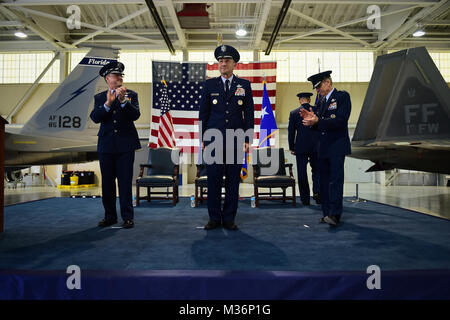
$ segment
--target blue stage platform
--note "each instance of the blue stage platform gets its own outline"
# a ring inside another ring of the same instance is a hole
[[[237,220],[240,230],[234,232],[221,229],[206,231],[201,228],[207,220],[206,205],[191,209],[189,198],[182,198],[175,208],[167,201],[144,202],[135,211],[136,228],[127,230],[115,227],[100,229],[95,226],[102,217],[101,199],[52,198],[44,200],[5,207],[5,233],[0,234],[0,299],[247,299],[450,299],[450,221],[437,218],[411,211],[371,202],[359,203],[345,202],[343,222],[337,229],[318,223],[321,211],[318,205],[293,207],[288,203],[262,201],[259,208],[251,208],[248,199],[240,201]],[[65,271],[72,264],[81,268],[81,290],[68,290],[66,283],[69,276]],[[370,275],[366,271],[371,264],[381,268],[381,289],[368,290],[366,283]]]

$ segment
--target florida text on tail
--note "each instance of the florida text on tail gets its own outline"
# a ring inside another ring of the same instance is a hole
[[[99,75],[99,70],[103,65],[116,60],[118,53],[116,49],[100,47],[93,47],[59,86],[54,91],[34,115],[27,121],[18,133],[7,129],[5,137],[5,166],[12,168],[28,167],[32,165],[61,164],[90,161],[96,159],[96,134],[98,129],[89,118],[90,111],[93,107],[94,95],[99,92],[106,90],[106,85],[104,81]]]

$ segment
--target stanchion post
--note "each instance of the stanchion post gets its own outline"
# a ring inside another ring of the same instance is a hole
[[[4,159],[4,152],[5,146],[4,148],[5,132],[5,124],[8,124],[8,121],[4,119],[4,118],[0,116],[0,202],[1,200],[0,207],[0,233],[4,232]]]

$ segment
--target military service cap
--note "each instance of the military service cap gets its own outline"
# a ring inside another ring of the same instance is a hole
[[[100,76],[105,77],[109,74],[113,73],[114,74],[119,74],[123,75],[123,70],[124,72],[125,67],[123,63],[117,61],[113,61],[103,66],[99,72]]]
[[[231,58],[237,63],[240,59],[240,55],[238,51],[233,47],[228,45],[222,45],[218,47],[217,47],[214,52],[215,58],[218,60],[222,58]]]
[[[317,88],[320,85],[321,81],[325,79],[330,77],[330,75],[332,72],[330,69],[329,71],[325,71],[320,73],[315,74],[311,76],[307,79],[308,81],[312,82],[313,86],[313,89]]]

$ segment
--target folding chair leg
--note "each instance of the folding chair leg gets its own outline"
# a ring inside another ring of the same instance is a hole
[[[171,187],[173,188],[172,199],[173,206],[176,206],[177,201],[176,192],[176,186]]]
[[[283,197],[282,202],[285,203],[286,201],[286,188],[282,188],[283,192]]]
[[[195,197],[194,195],[195,203],[195,207],[198,207],[198,185],[195,185]]]
[[[140,197],[139,190],[140,189],[137,183],[136,186],[136,206],[139,206],[139,199]]]
[[[147,187],[147,201],[150,202],[151,200],[151,188],[149,187]]]
[[[255,198],[255,207],[258,207],[259,205],[259,200],[258,191],[258,187],[255,186],[254,188]]]
[[[294,185],[292,187],[293,203],[293,206],[296,207],[296,193],[295,182]]]

